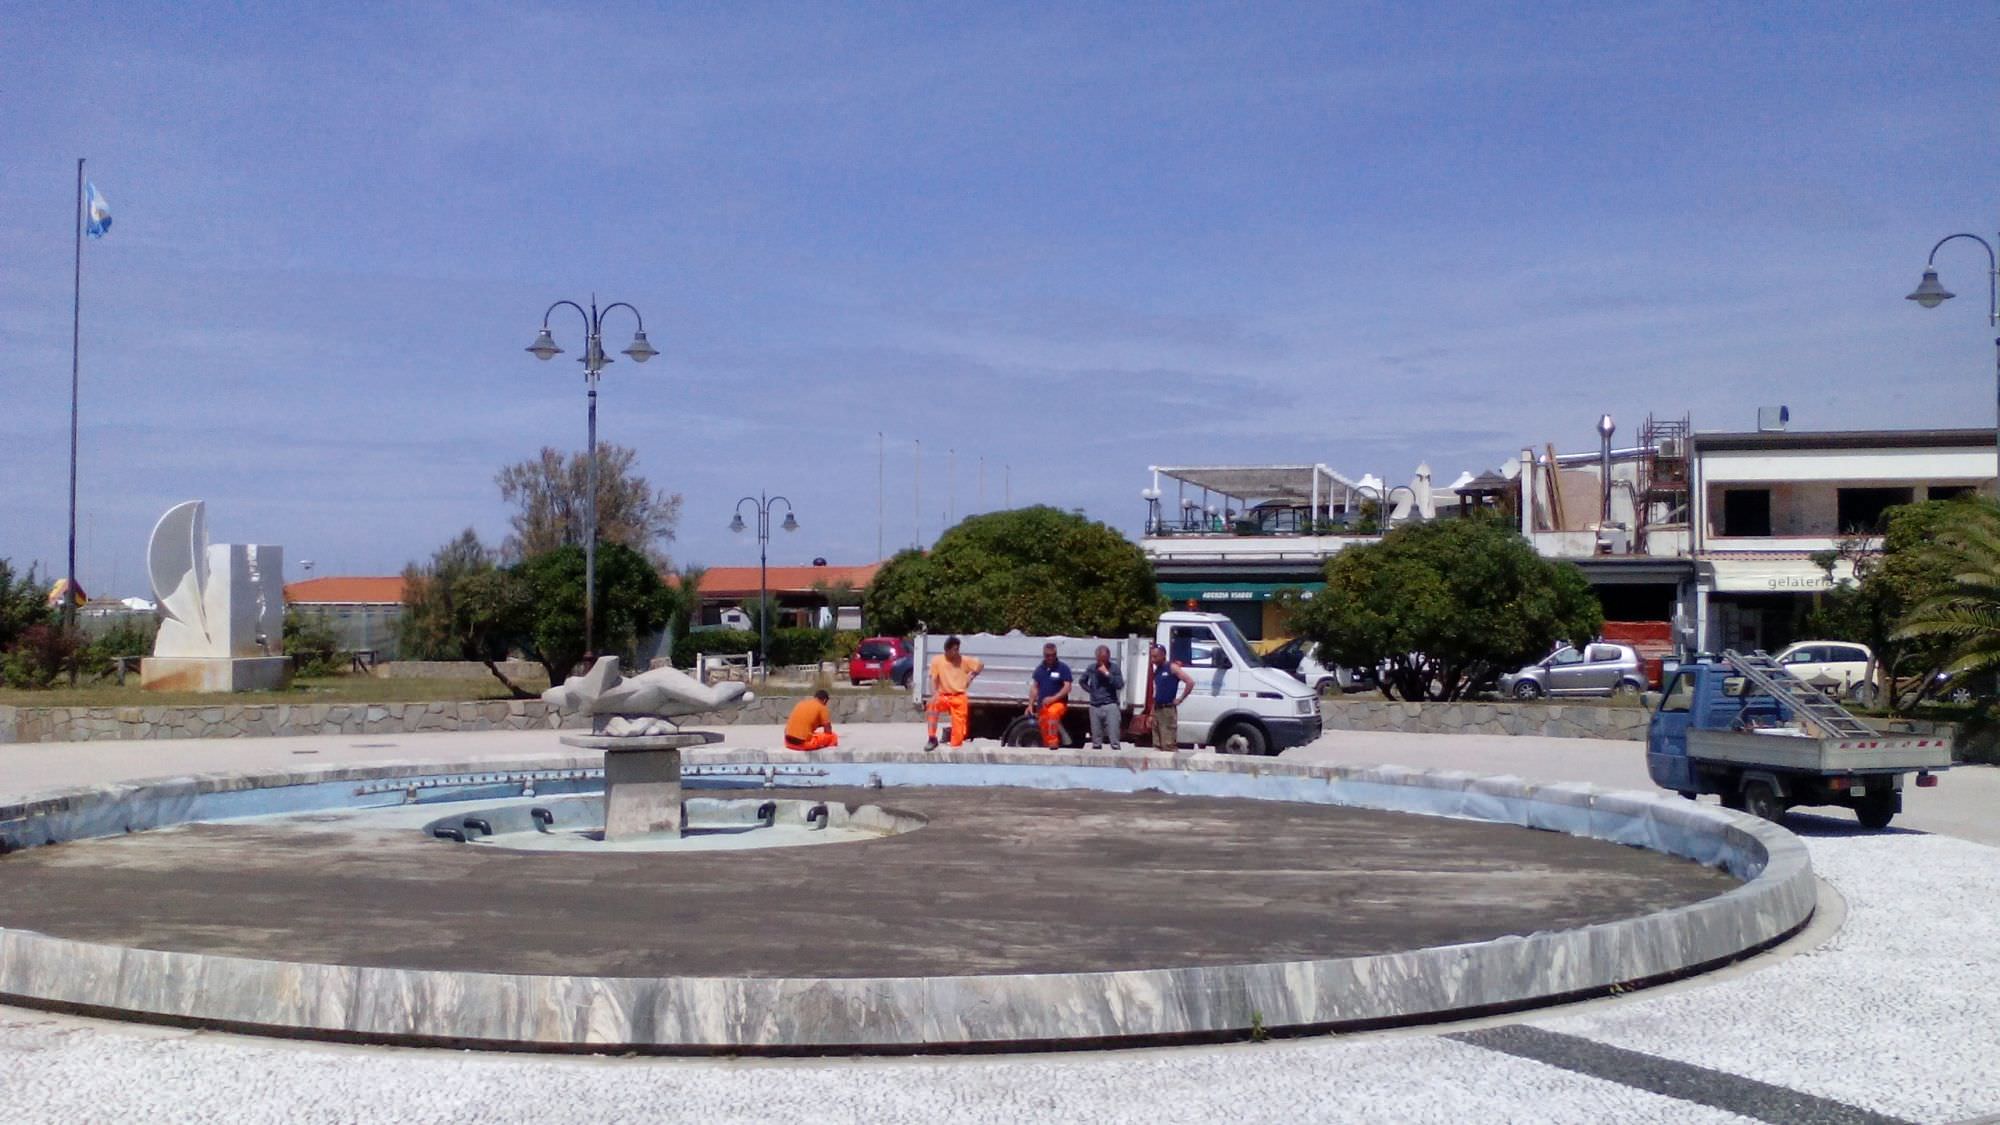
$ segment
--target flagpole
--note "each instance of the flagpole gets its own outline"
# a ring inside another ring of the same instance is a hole
[[[84,210],[85,159],[80,157],[77,162],[76,201],[74,220],[73,318],[68,507],[68,539],[66,578],[62,604],[62,624],[66,633],[74,629],[76,614],[76,515],[78,440],[81,251]],[[70,683],[73,688],[78,683],[78,667],[73,661],[70,668]]]

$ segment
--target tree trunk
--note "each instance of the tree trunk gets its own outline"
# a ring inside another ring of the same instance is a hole
[[[506,676],[500,669],[496,661],[488,660],[482,661],[495,678],[507,688],[514,699],[533,699],[539,697],[523,689]]]

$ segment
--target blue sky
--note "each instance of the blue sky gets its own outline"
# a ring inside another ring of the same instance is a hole
[[[93,7],[91,17],[14,1],[0,17],[0,556],[60,566],[63,550],[74,159],[84,155],[116,218],[111,236],[85,246],[80,577],[92,593],[143,593],[143,541],[156,515],[179,499],[205,497],[216,541],[275,542],[320,573],[391,573],[470,524],[496,542],[506,530],[493,472],[547,444],[581,448],[585,416],[573,313],[552,322],[570,354],[544,365],[523,352],[551,300],[597,295],[638,305],[660,357],[607,371],[601,436],[638,447],[648,477],[686,495],[677,560],[754,563],[755,541],[724,530],[737,497],[762,489],[791,497],[804,530],[773,540],[773,562],[867,561],[877,550],[877,431],[888,446],[887,548],[936,536],[951,504],[945,451],[956,448],[956,514],[1001,501],[1058,503],[1136,531],[1147,464],[1316,461],[1400,479],[1424,459],[1442,480],[1493,466],[1525,444],[1589,447],[1603,409],[1630,435],[1645,412],[1692,413],[1698,428],[1746,428],[1759,404],[1790,404],[1796,428],[1992,424],[1994,387],[1977,247],[1946,248],[1942,276],[1964,299],[1927,314],[1902,299],[1940,235],[2000,225],[1993,5],[966,5],[457,5],[446,15],[383,5]],[[911,481],[922,440],[921,528]]]

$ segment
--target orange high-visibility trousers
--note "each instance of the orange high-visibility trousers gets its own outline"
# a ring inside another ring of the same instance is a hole
[[[964,744],[969,723],[969,699],[965,693],[941,693],[933,696],[927,709],[928,739],[935,742],[937,738],[938,717],[942,714],[949,715],[951,726],[950,745],[956,747]]]
[[[1045,748],[1053,750],[1059,748],[1062,742],[1061,724],[1067,710],[1065,701],[1055,700],[1042,705],[1037,717],[1042,741]]]
[[[784,742],[788,749],[799,751],[813,751],[838,746],[837,736],[831,731],[816,731],[802,741],[787,735]]]

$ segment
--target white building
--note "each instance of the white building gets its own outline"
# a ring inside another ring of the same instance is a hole
[[[1830,574],[1811,557],[1851,542],[1879,551],[1883,512],[1896,505],[1992,491],[1997,463],[1993,428],[1943,430],[1709,433],[1694,436],[1692,552],[1699,569],[1696,647],[1702,651],[1777,647],[1792,640],[1794,621],[1815,595],[1852,573],[1844,561]]]
[[[1545,556],[1576,562],[1596,586],[1611,620],[1672,620],[1682,646],[1691,651],[1776,648],[1795,639],[1800,620],[1818,595],[1853,573],[1844,559],[1829,570],[1813,557],[1840,548],[1879,551],[1882,514],[1895,505],[1991,490],[1999,462],[1993,429],[1788,432],[1774,417],[1772,426],[1752,432],[1692,432],[1685,422],[1646,423],[1637,446],[1611,451],[1609,501],[1603,488],[1605,452],[1556,456],[1552,473],[1549,457],[1524,450],[1513,477],[1520,483],[1521,530]]]
[[[1514,520],[1541,555],[1576,563],[1600,597],[1608,621],[1665,624],[1685,652],[1778,648],[1794,639],[1816,597],[1853,571],[1843,560],[1830,573],[1813,556],[1840,548],[1878,551],[1881,514],[1895,505],[1992,489],[2000,459],[1993,429],[1799,432],[1784,429],[1783,413],[1773,410],[1757,432],[1694,432],[1689,419],[1647,419],[1623,447],[1567,454],[1523,449],[1518,460],[1475,479],[1464,473],[1448,487],[1436,488],[1422,466],[1407,485],[1386,486],[1371,475],[1352,480],[1323,465],[1154,467],[1143,497],[1149,505],[1143,548],[1170,603],[1226,613],[1253,639],[1284,635],[1270,600],[1281,588],[1319,589],[1326,561],[1341,549],[1378,540],[1373,508],[1386,502],[1390,526],[1486,506]]]

